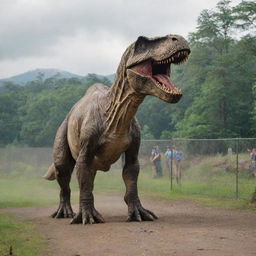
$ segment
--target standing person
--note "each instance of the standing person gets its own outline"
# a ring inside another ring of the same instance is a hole
[[[171,164],[172,152],[168,146],[167,149],[165,153],[166,165],[167,171],[170,172]]]
[[[252,163],[252,170],[253,168],[252,175],[255,176],[256,176],[256,148],[253,148],[250,154],[251,159]]]
[[[162,177],[162,172],[161,157],[161,153],[158,146],[157,146],[153,148],[151,154],[151,161],[153,164],[155,168],[156,174],[154,177],[154,178],[158,178]]]
[[[156,165],[154,160],[156,155],[156,149],[157,148],[153,147],[151,153],[150,160],[153,166],[155,173],[157,173]]]
[[[180,184],[181,180],[181,163],[184,157],[184,153],[180,150],[177,150],[174,155],[175,163],[176,170],[175,177],[176,175],[176,180],[177,184]]]

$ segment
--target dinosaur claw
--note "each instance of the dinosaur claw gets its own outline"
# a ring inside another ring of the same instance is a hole
[[[105,222],[103,218],[96,210],[97,209],[81,209],[78,214],[74,217],[70,223],[71,224],[80,224],[80,223],[84,225],[88,224],[103,223]]]
[[[128,222],[133,221],[139,221],[137,222],[146,221],[153,221],[158,218],[154,213],[146,209],[141,206],[140,202],[134,202],[134,203],[129,205],[129,212],[128,217],[126,221]]]
[[[72,218],[74,215],[70,202],[67,199],[66,201],[62,201],[59,205],[58,209],[50,216],[53,218]]]
[[[77,224],[82,223],[82,217],[81,213],[79,213],[75,215],[71,221],[70,224]]]

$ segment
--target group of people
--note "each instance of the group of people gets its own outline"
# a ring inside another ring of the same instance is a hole
[[[169,172],[171,169],[171,164],[173,160],[174,166],[176,168],[173,168],[174,172],[174,175],[176,178],[177,183],[180,183],[181,177],[181,164],[184,157],[184,153],[182,151],[175,148],[174,147],[171,151],[170,147],[167,147],[167,149],[165,153],[166,167]],[[155,170],[155,174],[154,178],[159,178],[163,176],[162,166],[161,159],[161,153],[158,146],[154,146],[152,150],[150,159],[152,163]]]

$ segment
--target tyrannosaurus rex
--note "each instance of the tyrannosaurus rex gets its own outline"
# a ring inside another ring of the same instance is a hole
[[[138,194],[137,182],[139,171],[138,154],[140,143],[140,130],[135,118],[135,114],[139,106],[143,101],[146,95],[152,95],[170,103],[177,103],[182,95],[181,90],[174,86],[169,77],[171,64],[180,64],[186,60],[190,52],[189,45],[183,37],[176,35],[168,35],[163,37],[149,38],[141,36],[127,48],[123,55],[117,71],[115,80],[111,88],[101,84],[95,84],[88,89],[86,93],[73,107],[59,128],[57,132],[53,148],[53,157],[54,161],[46,173],[45,178],[51,180],[56,178],[60,188],[60,202],[57,211],[51,215],[56,218],[73,218],[71,223],[79,223],[88,224],[105,222],[103,218],[94,206],[93,188],[94,180],[97,170],[108,171],[111,165],[118,160],[121,154],[125,153],[125,161],[122,174],[126,189],[124,199],[128,207],[128,221],[151,221],[157,218],[156,214],[142,207]],[[69,185],[72,172],[75,167],[80,190],[79,205],[79,212],[74,215],[70,202],[70,195],[71,191]]]

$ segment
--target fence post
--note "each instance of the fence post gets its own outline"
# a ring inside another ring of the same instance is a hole
[[[238,188],[239,184],[238,180],[239,178],[239,158],[238,160],[239,156],[238,158],[239,152],[239,138],[237,138],[236,143],[236,199],[238,199],[239,195],[239,186]]]
[[[171,146],[171,155],[170,170],[170,189],[172,192],[173,186],[173,143],[172,138],[170,142]]]

